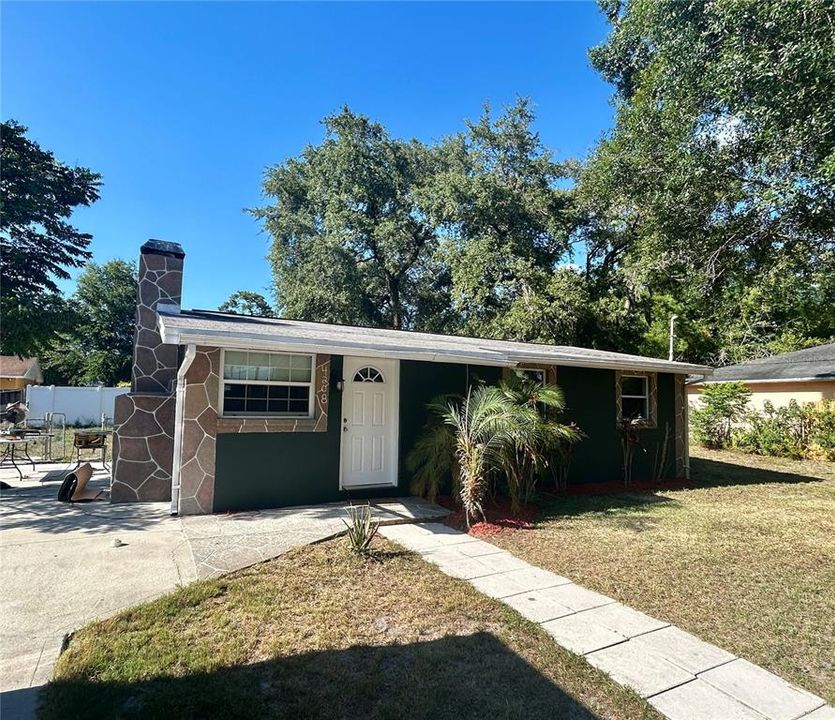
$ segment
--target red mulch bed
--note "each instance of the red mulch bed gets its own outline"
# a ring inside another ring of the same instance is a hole
[[[516,514],[512,513],[510,498],[498,497],[488,502],[484,508],[486,520],[473,524],[469,531],[472,535],[487,538],[503,533],[532,527],[539,512],[539,507],[534,503],[524,504]],[[538,491],[544,495],[556,497],[617,494],[625,492],[681,489],[695,486],[692,481],[681,479],[665,481],[633,481],[629,486],[625,486],[622,481],[576,485],[572,485],[563,491],[543,488]],[[446,524],[460,530],[466,530],[466,517],[460,505],[452,496],[440,496],[435,499],[436,503],[452,511],[445,521]]]
[[[499,497],[487,503],[484,508],[486,520],[475,523],[470,527],[470,534],[480,537],[487,538],[506,532],[532,527],[534,521],[540,509],[535,505],[530,503],[522,506],[517,514],[511,513],[509,498]],[[460,530],[466,530],[466,523],[465,514],[455,499],[449,496],[440,496],[435,499],[436,503],[454,512],[445,519],[446,524]]]

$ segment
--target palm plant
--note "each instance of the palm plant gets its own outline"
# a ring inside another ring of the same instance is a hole
[[[407,459],[407,464],[413,471],[413,488],[437,492],[438,478],[450,471],[458,487],[458,493],[465,512],[467,527],[474,520],[485,517],[483,507],[491,474],[501,466],[501,457],[513,440],[514,433],[520,433],[520,425],[530,421],[530,416],[525,409],[514,403],[497,387],[479,386],[470,389],[465,397],[456,401],[443,396],[432,401],[428,407],[437,420],[430,424]]]
[[[521,504],[529,502],[535,490],[537,480],[542,470],[550,466],[556,466],[566,454],[566,447],[572,447],[583,435],[575,425],[566,425],[558,422],[558,418],[565,408],[564,397],[560,388],[555,385],[539,382],[517,373],[501,385],[501,392],[525,414],[525,420],[512,431],[512,441],[504,448],[500,458],[502,467],[507,478],[512,510],[517,512]]]

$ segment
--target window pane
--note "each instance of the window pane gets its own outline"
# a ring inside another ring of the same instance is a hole
[[[224,400],[224,412],[231,413],[244,412],[245,402],[243,399],[232,398],[226,397]]]
[[[622,395],[635,395],[642,396],[646,395],[646,377],[624,376],[621,380],[621,389]]]
[[[252,380],[269,380],[269,355],[265,353],[248,353],[247,360],[247,379]]]
[[[624,419],[635,419],[639,418],[644,420],[648,420],[647,406],[646,408],[647,402],[645,399],[637,398],[630,398],[624,397],[621,404],[622,410],[622,415]]]
[[[250,415],[274,415],[278,416],[295,415],[301,415],[305,416],[309,414],[311,394],[310,387],[249,384],[241,383],[224,383],[224,391],[223,412],[227,414]]]
[[[299,414],[301,415],[308,414],[309,410],[308,402],[305,400],[289,400],[289,407],[291,414]]]
[[[270,356],[270,380],[275,381],[290,381],[290,356],[282,354],[274,354]]]
[[[234,384],[226,383],[224,386],[224,398],[238,398],[242,399],[246,397],[246,385],[242,384]]]
[[[287,386],[269,386],[269,395],[268,395],[270,399],[279,399],[286,400],[289,396],[290,388]]]
[[[266,399],[268,392],[268,386],[264,385],[247,385],[247,399]]]
[[[246,352],[228,351],[224,353],[224,378],[229,379],[246,379]]]
[[[290,380],[294,382],[311,382],[312,362],[311,356],[291,356],[291,375]]]

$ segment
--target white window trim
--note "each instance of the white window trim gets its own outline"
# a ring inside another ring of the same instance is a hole
[[[316,370],[316,355],[309,353],[287,352],[279,352],[264,350],[254,350],[247,348],[231,348],[221,348],[218,417],[224,418],[247,419],[309,419],[314,417],[316,404],[315,392]],[[309,409],[307,414],[273,414],[269,413],[260,415],[244,413],[226,413],[224,405],[224,387],[226,383],[272,386],[292,386],[309,388]],[[227,351],[236,352],[261,353],[270,355],[305,356],[311,358],[311,378],[309,382],[242,380],[224,379],[225,355]]]
[[[647,417],[642,417],[640,420],[641,423],[649,423],[651,414],[650,401],[650,378],[646,375],[627,374],[621,373],[621,390],[620,397],[621,415],[623,411],[622,399],[639,399],[644,401]],[[623,380],[629,378],[635,378],[643,380],[644,394],[638,395],[625,394],[623,391]]]

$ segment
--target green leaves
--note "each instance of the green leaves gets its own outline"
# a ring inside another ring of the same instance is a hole
[[[0,302],[3,314],[2,352],[11,354],[30,355],[63,323],[63,313],[55,309],[61,303],[55,279],[69,279],[68,268],[81,267],[90,256],[88,248],[92,236],[77,230],[67,221],[76,206],[93,204],[99,197],[101,175],[82,167],[69,167],[55,159],[54,155],[26,137],[27,127],[9,120],[0,126],[2,137],[0,191],[2,206],[0,213]]]
[[[242,290],[234,293],[223,303],[218,308],[220,311],[259,317],[273,317],[274,313],[267,300],[259,293]]]
[[[94,384],[115,385],[130,378],[135,324],[137,285],[135,264],[120,260],[113,260],[101,265],[89,263],[79,276],[75,293],[67,303],[68,315],[65,325],[46,349],[42,350],[42,362],[47,382],[57,384],[79,385]]]
[[[274,203],[251,212],[263,220],[273,239],[271,254],[278,304],[285,315],[299,318],[400,328],[420,324],[416,314],[421,289],[433,281],[427,264],[437,241],[437,231],[417,199],[436,163],[431,149],[416,141],[401,141],[390,138],[382,126],[345,108],[337,115],[325,118],[326,137],[321,145],[308,147],[300,157],[268,170],[264,185],[265,194]]]
[[[684,318],[681,357],[722,363],[759,354],[795,336],[803,344],[828,339],[835,331],[835,312],[831,304],[832,278],[835,274],[832,238],[835,233],[835,198],[831,160],[835,139],[835,117],[830,108],[835,91],[835,39],[831,6],[821,0],[746,2],[711,0],[692,2],[631,0],[602,6],[613,26],[608,40],[591,52],[592,63],[618,88],[616,125],[609,138],[602,142],[583,173],[579,190],[581,207],[589,220],[582,231],[588,243],[591,268],[599,283],[619,287],[636,310],[647,337],[637,350],[656,354],[658,343],[653,335],[666,319],[656,314],[663,304],[649,298],[663,294],[684,307],[695,332],[688,338],[688,318]]]

